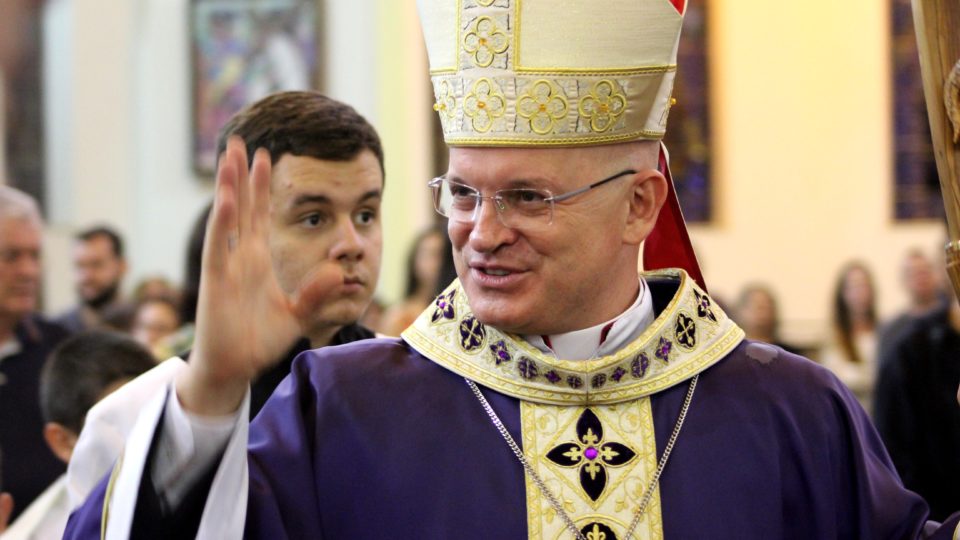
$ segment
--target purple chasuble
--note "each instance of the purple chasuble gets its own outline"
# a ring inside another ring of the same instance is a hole
[[[251,426],[249,446],[250,490],[245,537],[263,539],[305,538],[313,539],[519,539],[527,537],[526,487],[523,469],[460,376],[432,362],[398,339],[377,339],[303,353]],[[664,538],[671,539],[713,539],[952,538],[960,516],[954,513],[941,528],[926,522],[927,507],[920,497],[904,489],[872,425],[854,397],[829,371],[805,359],[769,345],[744,341],[722,360],[702,372],[686,421],[659,484]],[[673,430],[688,385],[678,384],[651,397],[658,456]],[[105,486],[101,486],[72,518],[65,538],[97,538]],[[520,401],[488,388],[482,389],[516,441],[520,441]]]

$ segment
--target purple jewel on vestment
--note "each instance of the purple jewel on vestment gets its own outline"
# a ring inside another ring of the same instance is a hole
[[[555,384],[562,379],[560,375],[554,370],[550,370],[545,376],[545,377],[550,383]]]
[[[508,362],[512,360],[511,356],[506,347],[505,341],[501,340],[490,346],[490,350],[493,351],[495,364],[498,365]]]
[[[581,415],[576,424],[576,440],[561,443],[547,453],[546,458],[554,463],[563,467],[578,468],[581,488],[591,500],[597,501],[605,490],[612,470],[628,463],[636,457],[637,453],[624,444],[608,440],[604,434],[604,426],[594,412],[588,408]]]
[[[625,369],[621,367],[617,367],[611,375],[611,379],[615,381],[615,382],[619,382],[623,377],[626,373]]]

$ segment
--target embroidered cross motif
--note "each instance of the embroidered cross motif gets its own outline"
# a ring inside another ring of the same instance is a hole
[[[504,341],[500,340],[489,347],[493,355],[495,363],[498,366],[503,363],[510,362],[512,358],[508,350]]]
[[[692,318],[683,313],[679,313],[677,319],[675,331],[677,343],[688,349],[692,349],[696,347],[697,340],[696,335],[696,324]]]
[[[626,370],[622,367],[617,367],[611,375],[611,379],[615,381],[615,382],[619,382],[623,377],[626,373]]]
[[[635,378],[639,379],[644,377],[649,366],[649,357],[644,353],[642,353],[631,362],[631,375]]]
[[[636,457],[636,452],[620,442],[605,442],[603,427],[598,417],[589,408],[584,410],[577,422],[576,427],[577,440],[560,444],[548,452],[546,456],[553,463],[567,468],[579,467],[580,486],[592,501],[597,501],[604,492],[608,478],[607,468],[624,466]]]
[[[447,294],[438,296],[435,301],[435,305],[436,307],[431,317],[431,322],[435,323],[442,319],[454,320],[455,314],[453,300],[457,290],[453,289]]]
[[[473,317],[471,316],[464,319],[461,323],[459,328],[460,340],[459,342],[462,349],[466,352],[471,352],[481,347],[485,338],[485,329],[483,325]]]
[[[518,365],[518,369],[521,375],[525,379],[533,379],[538,376],[539,370],[535,362],[531,359],[525,356],[520,358]]]
[[[669,359],[672,348],[672,343],[668,340],[661,336],[655,353],[655,357],[661,360],[666,363],[668,363],[670,358]]]
[[[717,319],[711,308],[712,308],[712,303],[710,298],[706,295],[701,293],[694,288],[694,293],[697,305],[697,313],[698,317],[707,319],[713,322],[717,322]]]

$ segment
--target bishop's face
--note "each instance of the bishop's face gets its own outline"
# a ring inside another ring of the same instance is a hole
[[[351,161],[339,162],[286,154],[279,159],[272,169],[270,246],[274,269],[281,288],[290,293],[295,292],[318,266],[335,265],[343,275],[344,281],[332,298],[314,311],[309,322],[308,334],[333,326],[343,326],[357,321],[369,304],[377,284],[382,244],[380,211],[383,177],[377,157],[366,149]]]
[[[517,334],[556,334],[589,327],[613,318],[629,306],[634,299],[624,290],[637,291],[636,250],[631,261],[623,255],[630,252],[623,239],[632,183],[626,180],[611,183],[555,204],[552,223],[528,227],[507,227],[498,219],[496,207],[488,199],[483,201],[473,222],[448,221],[448,232],[452,242],[458,276],[469,298],[471,308],[480,322]],[[605,153],[589,148],[568,149],[494,148],[451,148],[448,179],[476,188],[485,197],[493,196],[497,190],[524,187],[544,188],[557,195],[577,189],[618,172],[624,168],[614,161],[597,159]]]

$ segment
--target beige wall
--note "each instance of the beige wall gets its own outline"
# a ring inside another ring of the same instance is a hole
[[[187,0],[103,0],[99,2],[48,0],[46,13],[48,68],[45,72],[48,152],[47,163],[51,188],[51,218],[45,254],[45,293],[48,311],[57,312],[73,302],[68,256],[70,235],[94,222],[113,224],[127,236],[131,268],[127,288],[146,275],[159,274],[181,279],[186,239],[193,220],[212,195],[212,182],[196,176],[190,164],[190,122],[188,20]],[[386,150],[388,186],[384,203],[384,269],[402,269],[407,244],[418,229],[431,221],[424,185],[431,156],[426,140],[428,123],[426,71],[413,0],[353,0],[326,2],[323,35],[326,56],[323,67],[327,93],[356,107],[381,132]],[[383,272],[380,295],[392,302],[402,289],[402,270]]]
[[[763,0],[716,0],[711,2],[713,113],[713,151],[719,220],[709,227],[695,227],[692,234],[713,290],[732,300],[742,285],[753,280],[769,281],[779,293],[787,332],[805,340],[823,331],[836,270],[850,258],[863,258],[874,270],[880,293],[881,313],[888,315],[903,306],[906,300],[898,285],[898,263],[907,248],[917,245],[932,254],[942,234],[939,223],[898,224],[892,220],[892,130],[888,3],[875,0],[782,2]]]

